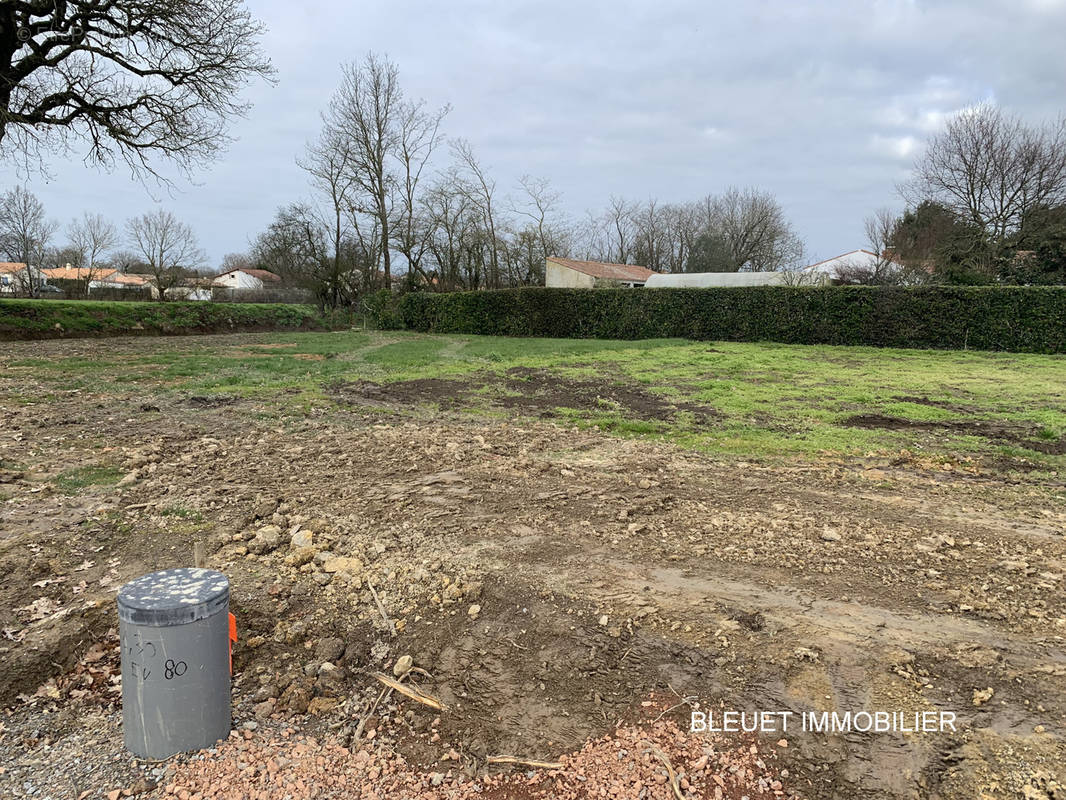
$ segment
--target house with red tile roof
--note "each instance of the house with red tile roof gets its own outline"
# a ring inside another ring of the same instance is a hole
[[[556,257],[547,257],[545,268],[545,286],[559,288],[592,288],[598,285],[620,285],[632,287],[642,287],[650,276],[658,274],[644,266],[594,261],[585,261]]]

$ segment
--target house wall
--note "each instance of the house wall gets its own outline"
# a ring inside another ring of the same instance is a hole
[[[724,272],[722,273],[692,273],[658,274],[650,276],[645,284],[646,288],[684,288],[736,287],[786,284],[788,276],[782,272]]]
[[[215,282],[231,289],[263,289],[263,283],[260,279],[238,270],[218,277]]]
[[[546,264],[545,287],[562,288],[593,288],[596,280],[591,276],[549,261]]]

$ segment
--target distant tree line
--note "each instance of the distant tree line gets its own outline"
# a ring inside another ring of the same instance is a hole
[[[269,227],[256,238],[249,257],[254,263],[314,292],[325,306],[352,304],[362,293],[393,287],[437,291],[510,287],[543,283],[546,257],[557,256],[640,264],[657,271],[702,271],[777,270],[802,265],[803,246],[774,196],[761,190],[733,188],[698,201],[678,204],[612,198],[606,209],[578,221],[563,213],[560,196],[545,179],[525,175],[511,190],[502,190],[467,140],[445,142],[442,127],[450,107],[432,108],[403,94],[396,65],[372,54],[360,63],[345,65],[340,86],[322,117],[322,130],[297,163],[308,173],[311,198],[281,207]]]

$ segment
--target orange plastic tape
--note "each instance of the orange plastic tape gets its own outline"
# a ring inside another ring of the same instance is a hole
[[[237,641],[237,632],[236,619],[233,613],[228,613],[229,631],[229,666],[231,676],[232,674],[232,655],[233,643]]]

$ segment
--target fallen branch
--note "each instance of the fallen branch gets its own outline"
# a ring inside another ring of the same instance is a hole
[[[486,763],[491,764],[510,764],[547,769],[562,769],[564,765],[560,762],[550,762],[522,759],[513,756],[503,755],[491,756],[486,759]]]
[[[684,800],[679,785],[679,778],[669,759],[663,751],[651,742],[645,741],[646,747],[644,753],[650,753],[660,760],[666,768],[668,775],[670,785],[677,800]]]
[[[381,673],[373,673],[373,677],[391,689],[404,695],[411,699],[435,709],[442,711],[446,710],[445,706],[436,698],[412,686],[405,685]]]

